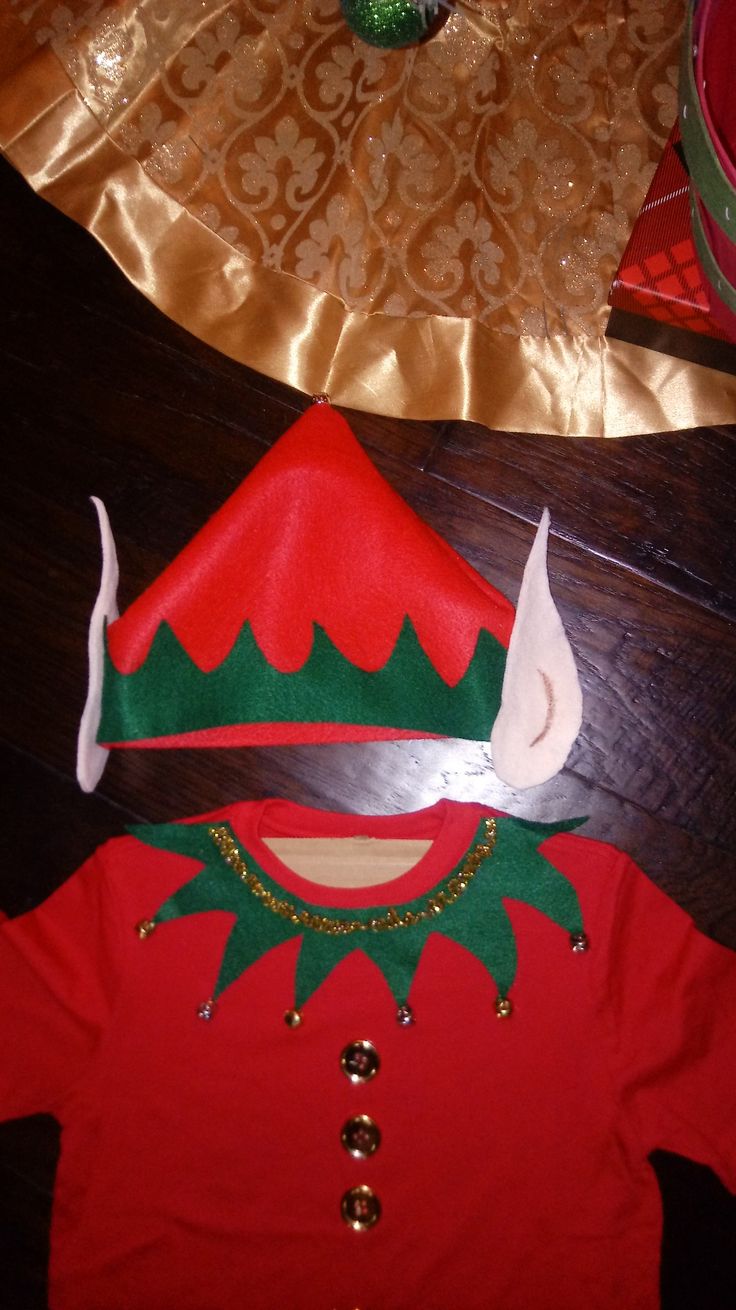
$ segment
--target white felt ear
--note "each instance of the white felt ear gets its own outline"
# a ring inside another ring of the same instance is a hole
[[[109,752],[98,744],[96,739],[100,721],[104,663],[104,638],[106,624],[118,618],[117,591],[119,572],[114,539],[104,504],[97,497],[91,497],[98,515],[102,552],[102,566],[100,587],[91,616],[88,637],[88,688],[87,697],[79,728],[77,751],[77,779],[83,791],[92,792],[103,773]]]
[[[582,696],[574,657],[550,591],[547,570],[547,545],[550,517],[545,509],[525,568],[507,657],[500,710],[493,729],[491,740],[494,769],[501,780],[520,790],[545,782],[559,772],[580,729],[582,718]]]

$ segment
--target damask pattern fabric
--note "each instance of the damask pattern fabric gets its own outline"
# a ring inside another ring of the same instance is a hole
[[[132,279],[172,316],[233,356],[308,391],[328,390],[335,402],[418,417],[477,417],[497,427],[599,435],[726,421],[736,416],[736,381],[605,338],[608,287],[677,111],[678,58],[685,0],[461,0],[434,37],[409,50],[381,51],[356,39],[342,19],[338,0],[250,0],[55,4],[42,0],[33,6],[13,4],[6,20],[5,82],[0,91],[0,144],[40,190],[94,231]]]

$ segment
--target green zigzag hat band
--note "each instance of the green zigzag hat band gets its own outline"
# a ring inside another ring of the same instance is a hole
[[[286,941],[301,936],[294,986],[294,1004],[299,1010],[345,956],[359,948],[379,967],[398,1006],[406,1002],[428,936],[438,931],[475,955],[492,977],[501,997],[506,997],[514,981],[517,964],[516,938],[504,902],[511,899],[534,907],[572,935],[584,935],[581,911],[575,887],[537,849],[547,838],[582,825],[582,818],[547,825],[503,817],[481,820],[471,850],[429,894],[390,909],[371,907],[347,911],[314,906],[284,892],[246,851],[241,851],[229,825],[189,824],[140,825],[129,829],[143,843],[197,860],[199,871],[138,928],[144,937],[155,927],[188,915],[220,910],[235,916],[218,975],[209,993],[214,1000],[266,953]],[[366,928],[320,930],[312,924],[320,920],[366,924]],[[405,922],[398,931],[372,926],[393,915]]]
[[[539,785],[561,770],[581,723],[582,698],[573,655],[551,595],[547,570],[549,515],[544,510],[524,570],[516,613],[512,604],[411,509],[375,467],[342,418],[326,404],[315,404],[266,452],[226,501],[128,608],[118,615],[118,566],[114,538],[104,505],[95,499],[102,545],[102,573],[88,633],[89,669],[88,692],[78,734],[77,775],[83,790],[92,791],[102,775],[111,747],[224,747],[451,736],[491,742],[494,771],[515,789]]]
[[[204,672],[192,661],[167,623],[161,623],[145,663],[134,673],[124,674],[117,671],[106,648],[99,741],[107,743],[139,742],[191,734],[236,724],[283,723],[320,723],[381,725],[418,733],[487,740],[499,708],[506,653],[499,641],[486,630],[480,630],[473,658],[463,678],[452,688],[441,678],[422,649],[410,619],[406,618],[391,656],[381,669],[371,672],[360,669],[342,656],[323,629],[315,624],[313,647],[308,661],[295,673],[282,673],[268,662],[256,643],[247,620],[229,656],[211,672]],[[176,696],[163,696],[160,690],[167,685],[178,688]]]

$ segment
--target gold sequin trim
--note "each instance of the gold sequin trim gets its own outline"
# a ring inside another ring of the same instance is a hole
[[[409,927],[436,918],[459,899],[475,876],[480,865],[492,855],[496,840],[496,821],[492,816],[484,820],[484,838],[476,844],[466,856],[458,873],[447,880],[445,884],[430,897],[421,909],[401,912],[391,906],[385,914],[365,920],[336,918],[306,909],[298,910],[294,904],[275,895],[265,887],[256,874],[248,868],[234,839],[225,826],[212,826],[207,830],[223,859],[235,872],[246,887],[270,911],[296,924],[325,934],[340,935],[364,932],[380,932]]]

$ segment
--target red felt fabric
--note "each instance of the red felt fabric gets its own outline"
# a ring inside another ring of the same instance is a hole
[[[363,671],[380,669],[390,657],[407,613],[429,659],[445,682],[454,686],[467,670],[482,626],[508,647],[514,608],[411,510],[378,472],[340,415],[328,405],[314,405],[281,437],[240,486],[161,575],[108,630],[110,656],[120,673],[134,672],[145,659],[159,624],[166,619],[198,668],[209,672],[227,657],[246,619],[250,620],[256,642],[271,665],[285,673],[300,669],[311,653],[314,623],[319,623],[342,654]]]
[[[646,1154],[660,1146],[709,1164],[736,1191],[736,956],[708,940],[622,855],[607,846],[566,834],[549,840],[544,851],[577,887],[592,950],[574,955],[563,931],[529,907],[508,904],[520,948],[512,1020],[493,1017],[494,984],[477,960],[438,931],[427,946],[411,996],[417,1024],[401,1028],[383,978],[359,950],[348,956],[307,1004],[303,1026],[291,1031],[281,1019],[292,993],[297,941],[273,950],[228,989],[211,1024],[196,1019],[195,1010],[218,966],[230,921],[219,912],[163,924],[143,943],[132,927],[194,873],[193,861],[124,838],[107,844],[40,909],[0,928],[0,1115],[52,1111],[64,1126],[54,1211],[51,1310],[428,1310],[531,1310],[586,1306],[586,1310],[654,1310],[658,1306],[659,1194]],[[281,802],[237,805],[222,811],[245,847],[270,860],[259,839],[275,831],[430,836],[434,844],[415,872],[404,876],[402,894],[420,894],[460,857],[483,810],[447,802],[411,819],[310,816]],[[383,1215],[374,1230],[355,1234],[340,1221],[340,1195],[360,1182],[370,1184],[382,1200]],[[352,1086],[338,1067],[341,1049],[356,1037],[372,1039],[381,1055],[381,1071],[369,1084]],[[340,1126],[355,1113],[371,1114],[384,1134],[378,1154],[363,1163],[340,1146]]]
[[[434,738],[439,735],[410,729],[354,724],[326,723],[310,723],[307,730],[304,723],[279,723],[237,724],[162,737],[126,741],[101,743],[110,748],[153,748],[230,747],[268,745],[303,744],[308,737],[310,744],[333,742],[410,739],[412,740]]]

